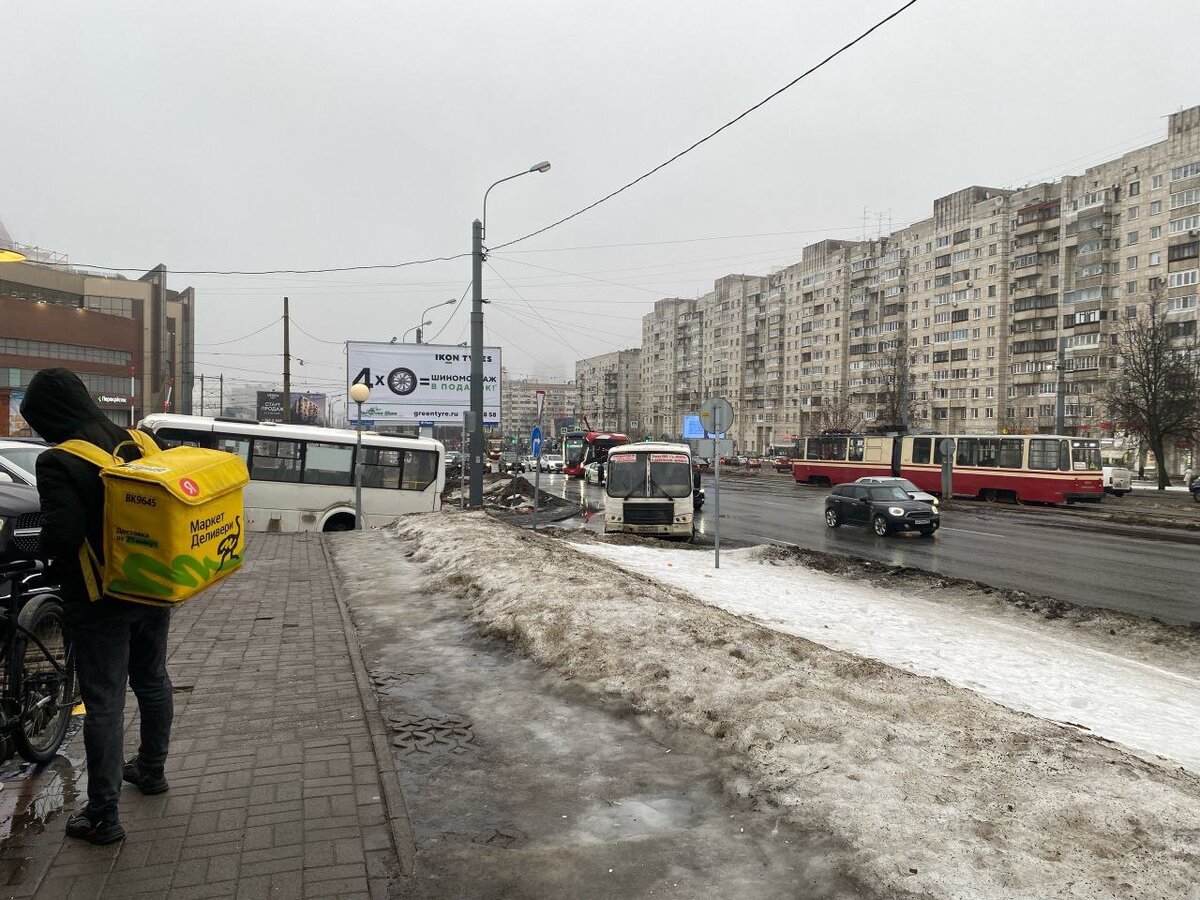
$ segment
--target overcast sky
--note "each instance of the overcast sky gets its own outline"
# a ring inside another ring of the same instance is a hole
[[[178,3],[84,1],[6,4],[0,36],[0,217],[16,240],[68,253],[74,264],[139,268],[247,270],[373,265],[466,252],[487,185],[547,158],[554,168],[497,187],[489,201],[489,244],[500,244],[572,212],[647,170],[769,94],[902,3],[898,0],[743,0],[732,2],[313,2],[309,0]],[[510,372],[570,375],[576,358],[640,343],[640,319],[657,297],[701,294],[723,273],[761,274],[798,259],[802,247],[823,237],[858,237],[930,215],[932,199],[971,184],[1011,187],[1072,172],[1165,136],[1167,113],[1200,103],[1200,13],[1194,0],[922,1],[825,68],[644,183],[578,219],[492,257],[485,273],[488,342],[501,345]],[[301,332],[292,333],[300,386],[344,390],[343,340],[389,340],[417,324],[424,307],[463,295],[470,278],[470,259],[400,269],[287,277],[172,274],[171,286],[197,288],[198,371],[266,382],[280,366],[281,326],[217,347],[277,320],[286,294]],[[468,341],[468,301],[431,314],[442,343]]]

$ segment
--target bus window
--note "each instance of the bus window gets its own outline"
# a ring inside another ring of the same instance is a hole
[[[301,474],[301,445],[299,441],[255,439],[253,443],[251,461],[249,468],[251,478],[257,480],[283,482],[299,482]]]
[[[183,429],[161,429],[153,435],[164,449],[169,449],[180,446],[199,447],[203,446],[202,441],[204,436],[200,433]]]
[[[1000,441],[999,468],[1018,469],[1023,468],[1023,438],[1002,438]]]
[[[1032,470],[1053,471],[1066,470],[1070,469],[1068,442],[1060,440],[1048,439],[1030,439],[1029,444],[1029,454],[1028,467]]]
[[[435,480],[437,473],[437,453],[432,451],[414,450],[405,450],[402,474],[401,489],[422,491]]]
[[[864,460],[864,438],[860,437],[853,437],[849,439],[848,460],[860,462]]]
[[[251,440],[247,437],[219,434],[214,434],[215,449],[238,456],[244,463],[248,462],[248,457]]]
[[[955,464],[961,466],[974,466],[978,465],[979,452],[979,443],[977,439],[973,438],[961,438],[957,441],[955,459]]]
[[[305,443],[303,482],[309,484],[341,485],[348,486],[352,484],[353,445],[310,442]]]
[[[931,457],[931,448],[932,440],[923,436],[922,438],[914,438],[912,442],[912,463],[917,464],[929,464]]]
[[[400,451],[368,447],[363,447],[362,487],[399,489],[400,485]]]

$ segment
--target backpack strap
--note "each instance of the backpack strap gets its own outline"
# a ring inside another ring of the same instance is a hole
[[[92,443],[79,439],[73,439],[57,444],[54,448],[75,456],[101,468],[105,468],[115,465],[119,465],[122,461],[115,454],[111,454]]]

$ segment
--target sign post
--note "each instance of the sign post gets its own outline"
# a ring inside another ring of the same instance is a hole
[[[535,462],[534,503],[532,518],[532,529],[536,532],[540,489],[540,458],[542,446],[542,437],[540,425],[532,428],[530,446]],[[539,396],[544,392],[539,391]]]
[[[724,397],[716,397],[705,400],[701,407],[700,418],[705,432],[715,438],[728,432],[734,420],[734,413],[731,405]],[[714,513],[715,517],[714,534],[714,567],[719,569],[720,531],[720,440],[715,440],[714,447],[717,451],[714,455]]]

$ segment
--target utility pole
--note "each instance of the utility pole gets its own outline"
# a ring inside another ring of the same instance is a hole
[[[285,296],[283,300],[283,400],[282,423],[290,423],[290,335],[289,298]]]
[[[204,373],[201,373],[200,380],[200,415],[203,416],[205,407],[205,377]]]
[[[483,504],[483,463],[484,441],[483,378],[483,316],[482,275],[483,253],[483,223],[478,219],[474,219],[472,227],[472,279],[470,407],[473,417],[470,439],[470,466],[469,507],[480,508]]]
[[[224,415],[223,404],[223,372],[219,376],[219,394],[218,415]]]

